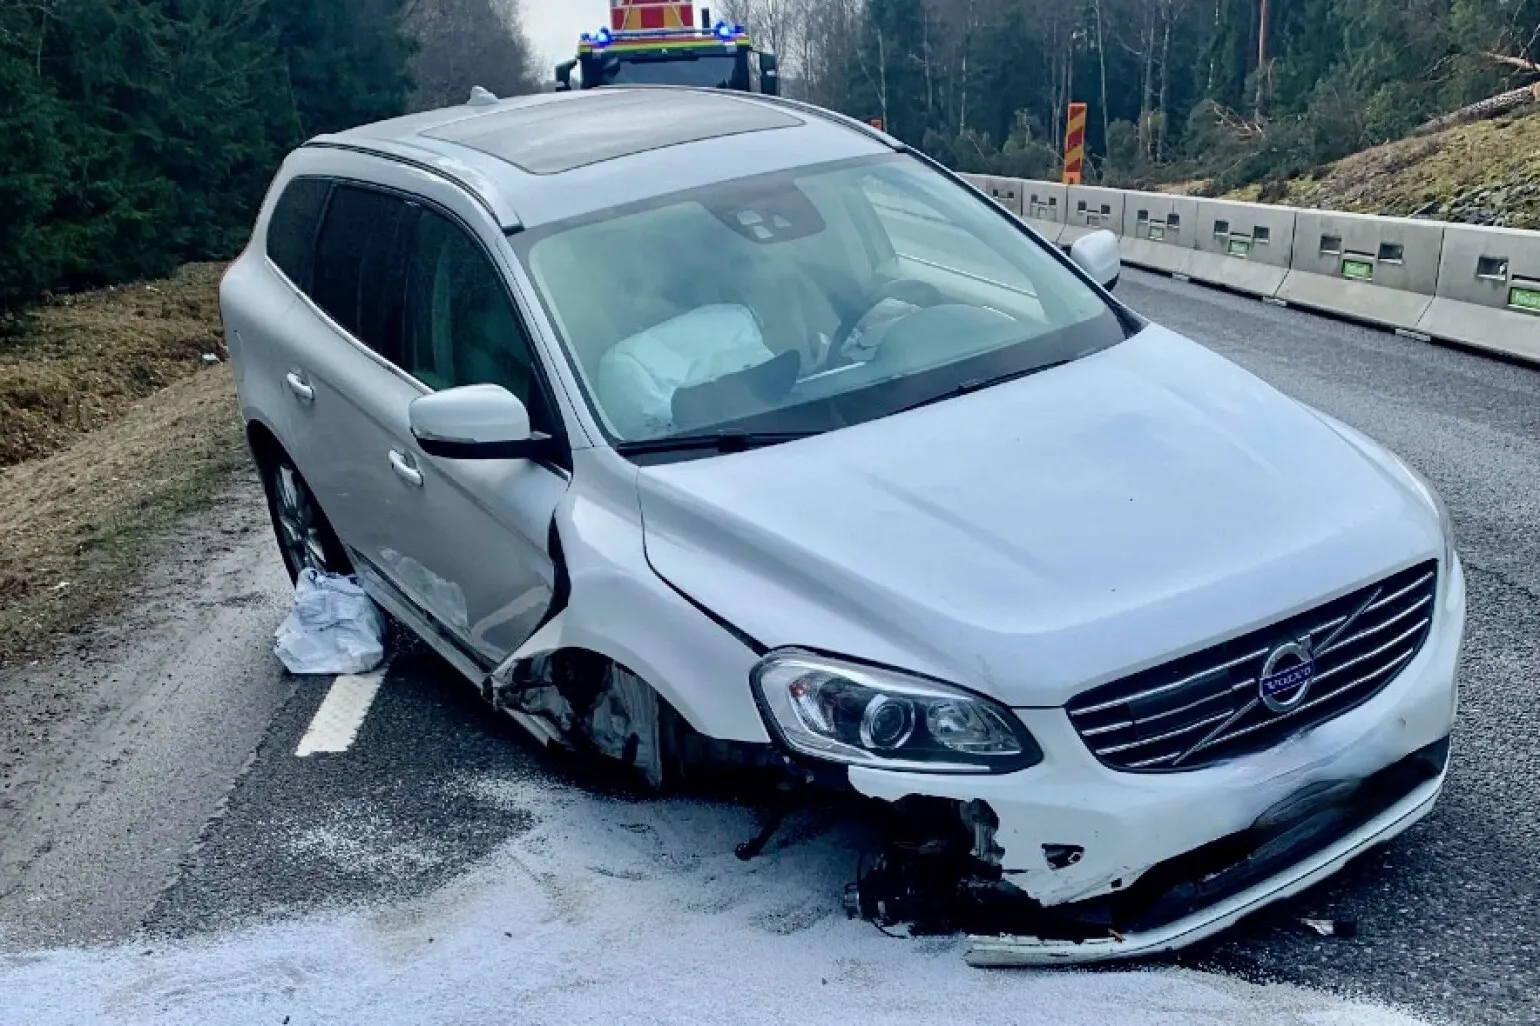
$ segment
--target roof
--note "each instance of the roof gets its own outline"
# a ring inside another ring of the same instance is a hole
[[[517,221],[504,227],[531,227],[672,192],[755,174],[892,151],[896,142],[850,119],[806,105],[740,92],[667,86],[615,86],[602,89],[526,96],[484,105],[467,105],[409,115],[314,139],[310,144],[370,151],[392,159],[412,159],[452,176],[476,192],[497,191],[489,206],[516,213]]]
[[[427,137],[460,144],[490,155],[536,175],[558,173],[659,148],[754,132],[805,126],[806,120],[771,106],[694,91],[660,100],[656,92],[630,91],[607,95],[596,90],[587,92],[576,103],[517,107],[435,128],[422,133]]]

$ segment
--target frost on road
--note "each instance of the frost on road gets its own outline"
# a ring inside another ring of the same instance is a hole
[[[175,941],[151,937],[121,948],[0,954],[0,1024],[176,1023],[219,1024],[402,1023],[775,1023],[1050,1023],[1054,1026],[1201,1024],[1232,1026],[1401,1026],[1418,1020],[1291,987],[1259,987],[1220,977],[1180,971],[1106,972],[981,971],[965,967],[956,941],[893,939],[840,914],[836,897],[852,870],[853,838],[806,816],[789,824],[759,861],[739,863],[732,848],[755,829],[747,810],[702,801],[617,801],[547,779],[462,779],[464,791],[489,807],[516,807],[534,813],[536,825],[445,887],[421,898]],[[326,845],[339,858],[356,858],[373,840]],[[314,838],[274,838],[273,843],[313,845]]]

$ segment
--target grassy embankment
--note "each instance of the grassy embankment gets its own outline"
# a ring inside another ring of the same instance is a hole
[[[217,284],[223,265],[201,264],[187,266],[171,278],[56,299],[17,320],[0,323],[0,620],[0,665],[44,652],[58,635],[112,610],[158,535],[174,521],[202,507],[245,459],[217,307]],[[205,353],[218,355],[220,364],[206,363]]]
[[[1420,216],[1456,222],[1540,230],[1540,114],[1529,113],[1460,126],[1429,137],[1400,140],[1349,156],[1312,175],[1267,187],[1254,185],[1230,194],[1225,198],[1274,202],[1303,207],[1399,216]]]

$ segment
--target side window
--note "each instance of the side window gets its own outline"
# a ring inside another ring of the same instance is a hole
[[[865,195],[898,256],[924,261],[967,274],[979,276],[1030,292],[1033,286],[1023,273],[995,251],[974,232],[952,223],[944,210],[933,203],[929,197],[873,175],[866,177],[862,184]]]
[[[388,359],[397,360],[401,261],[397,258],[402,225],[411,209],[402,199],[373,190],[337,185],[328,206],[318,240],[310,296],[334,320],[356,338]]]
[[[317,229],[330,184],[323,179],[301,178],[290,182],[276,203],[266,231],[266,251],[268,256],[296,286],[303,290],[309,286]]]
[[[407,259],[405,326],[402,367],[433,389],[485,383],[502,385],[525,403],[534,430],[553,433],[553,421],[541,390],[532,347],[499,272],[478,244],[451,220],[435,212],[423,210]]]

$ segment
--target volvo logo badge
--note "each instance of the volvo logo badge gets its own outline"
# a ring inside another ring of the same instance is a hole
[[[1271,651],[1264,662],[1258,684],[1259,698],[1266,708],[1276,715],[1291,712],[1301,706],[1309,694],[1315,673],[1315,659],[1308,639],[1282,644]]]

